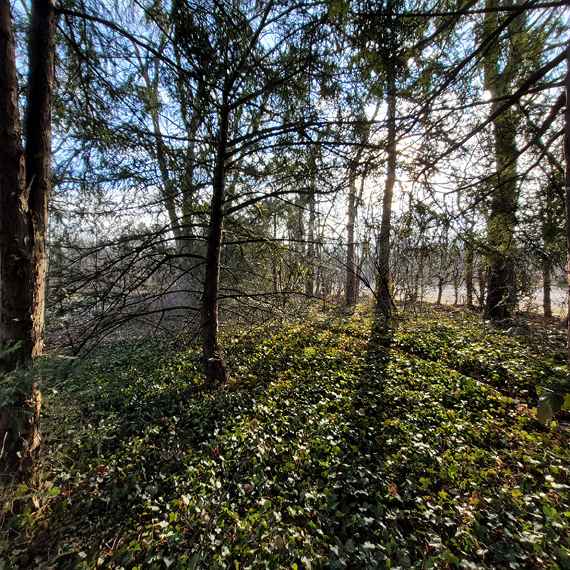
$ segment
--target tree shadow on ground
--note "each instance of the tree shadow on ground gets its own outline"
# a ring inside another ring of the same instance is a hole
[[[385,467],[387,456],[386,437],[384,431],[384,423],[390,416],[390,405],[385,396],[385,388],[391,360],[390,349],[394,341],[395,328],[387,327],[383,322],[375,321],[372,325],[364,362],[352,401],[351,412],[341,419],[347,426],[344,447],[345,452],[339,464],[341,472],[335,473],[335,479],[342,484],[333,485],[333,500],[329,502],[329,511],[320,513],[322,519],[331,521],[330,529],[335,546],[331,551],[327,566],[334,567],[384,567],[387,560],[396,558],[390,551],[390,535],[405,533],[407,528],[389,510],[390,504],[399,502],[397,486],[386,475]],[[410,562],[405,558],[399,562]],[[388,551],[383,547],[386,543]]]

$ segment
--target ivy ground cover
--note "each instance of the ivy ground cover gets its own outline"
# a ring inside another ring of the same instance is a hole
[[[403,320],[393,333],[374,333],[371,316],[364,309],[355,315],[317,314],[303,322],[226,335],[231,384],[216,391],[204,391],[197,352],[147,344],[102,349],[66,375],[48,380],[45,428],[49,450],[37,489],[20,486],[6,502],[0,556],[4,568],[533,568],[570,569],[570,482],[567,432],[554,422],[546,428],[535,420],[536,386],[565,373],[554,342],[545,347],[534,340],[484,328],[476,317],[437,312]]]

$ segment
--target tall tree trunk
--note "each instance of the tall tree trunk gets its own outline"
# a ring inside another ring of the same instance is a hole
[[[564,198],[565,198],[566,220],[566,255],[567,259],[566,272],[566,278],[568,285],[568,313],[567,332],[568,354],[568,362],[570,365],[570,44],[566,48],[566,109],[564,113],[564,157],[566,162],[565,183],[566,188]]]
[[[26,365],[31,359],[34,342],[32,316],[34,277],[32,263],[32,229],[28,206],[25,173],[25,157],[22,149],[14,39],[9,0],[0,0],[0,372],[8,372],[20,365]],[[16,385],[12,401],[0,408],[0,440],[2,448],[1,461],[3,471],[18,472],[19,478],[27,478],[33,464],[33,460],[40,443],[39,428],[39,415],[41,407],[41,395],[36,385],[30,388]]]
[[[147,99],[146,108],[153,126],[154,143],[151,151],[156,159],[160,177],[160,191],[173,234],[177,258],[176,266],[179,277],[174,285],[177,297],[181,294],[191,305],[194,298],[194,273],[193,261],[195,252],[193,248],[192,221],[194,199],[193,186],[194,152],[194,144],[195,133],[190,129],[197,129],[198,120],[189,121],[187,117],[188,107],[178,74],[176,83],[178,97],[181,103],[181,111],[188,137],[181,181],[177,182],[172,176],[169,158],[169,149],[162,132],[160,116],[160,92],[159,88],[160,70],[159,62],[154,60],[152,77],[149,71],[150,63],[143,59],[137,47],[135,46],[141,74],[147,89]],[[181,195],[181,207],[176,203]]]
[[[554,249],[558,230],[558,226],[554,216],[553,207],[554,195],[554,187],[552,182],[549,182],[545,190],[544,204],[541,210],[541,225],[544,255],[542,262],[543,290],[543,311],[544,317],[548,319],[552,317],[551,287],[552,285],[552,253]]]
[[[180,252],[183,244],[180,224],[176,210],[176,194],[173,181],[171,178],[168,163],[168,149],[165,143],[161,128],[159,112],[160,104],[158,83],[159,79],[159,63],[155,61],[153,78],[150,76],[147,63],[142,59],[139,49],[135,46],[135,51],[139,61],[140,73],[145,83],[148,101],[146,105],[153,127],[154,146],[152,150],[158,166],[160,177],[160,190],[175,240],[176,248]]]
[[[272,282],[273,294],[277,295],[279,288],[279,275],[277,265],[277,257],[274,251],[270,254],[271,260],[272,278]],[[272,219],[272,223],[273,237],[274,243],[277,243],[277,214],[273,212]]]
[[[474,266],[474,251],[471,234],[469,236],[467,243],[466,241],[465,260],[465,276],[466,298],[465,305],[467,309],[473,309],[473,288]]]
[[[543,261],[542,267],[543,281],[543,313],[545,318],[552,318],[551,289],[551,264],[550,260],[547,256]]]
[[[381,104],[381,100],[378,100],[370,121],[365,129],[360,132],[360,146],[349,166],[349,178],[348,176],[349,189],[347,215],[347,240],[346,263],[345,286],[345,302],[348,307],[354,306],[358,300],[360,281],[359,275],[361,274],[357,259],[356,246],[354,239],[355,227],[359,206],[362,201],[366,176],[366,171],[362,172],[360,186],[360,188],[357,195],[356,181],[358,170],[360,165],[365,146],[368,142],[370,135],[370,124],[375,121],[380,109]]]
[[[349,176],[349,189],[347,218],[347,250],[346,265],[345,288],[345,303],[349,307],[356,305],[356,293],[355,288],[356,282],[355,275],[355,251],[354,234],[357,204],[356,187],[356,170],[354,166],[351,166]]]
[[[495,140],[496,148],[497,186],[493,193],[487,231],[490,250],[489,267],[485,313],[488,318],[497,321],[508,319],[512,314],[516,305],[516,286],[513,253],[514,230],[516,221],[517,197],[516,166],[516,131],[514,113],[506,112],[495,121]]]
[[[33,306],[33,356],[42,355],[44,344],[46,286],[48,257],[47,252],[48,204],[51,190],[51,106],[54,75],[55,27],[55,12],[52,0],[32,0],[29,52],[28,96],[25,121],[25,130],[26,184],[29,191],[29,205],[33,232],[32,236],[34,283]]]
[[[314,294],[318,297],[322,297],[322,278],[323,270],[321,260],[322,262],[322,248],[323,232],[322,227],[317,239],[319,243],[315,244],[315,254],[317,262],[317,266],[315,274],[315,289]]]
[[[517,147],[516,142],[517,116],[514,110],[508,109],[493,120],[495,151],[495,183],[487,225],[487,231],[489,250],[489,265],[485,311],[485,316],[497,322],[510,318],[516,306],[516,285],[513,252],[517,205]],[[519,16],[508,29],[511,35],[508,53],[503,54],[498,39],[485,53],[483,64],[485,87],[494,100],[507,95],[510,91],[516,71],[516,64],[522,55],[516,48],[518,42],[523,32],[523,16]],[[497,0],[486,0],[486,7],[489,11],[484,15],[484,30],[487,37],[496,32],[498,24],[498,17],[496,9],[501,3]],[[500,107],[501,103],[496,101],[491,106],[492,114]]]
[[[202,317],[201,321],[204,365],[208,382],[213,385],[227,381],[227,374],[218,341],[219,315],[218,306],[218,299],[221,251],[223,227],[223,208],[225,192],[227,143],[229,123],[229,105],[225,99],[220,112],[220,121],[214,174],[206,257],[206,267],[202,305]]]
[[[486,303],[487,277],[484,269],[481,263],[478,266],[478,278],[479,292],[480,308],[484,308]]]
[[[444,284],[443,280],[440,276],[438,279],[438,291],[436,304],[441,306]]]
[[[315,246],[314,242],[315,234],[315,222],[316,218],[315,205],[315,182],[313,181],[309,198],[309,219],[307,237],[307,270],[305,288],[305,294],[310,297],[314,296],[315,266],[316,259],[315,252]]]
[[[449,264],[450,260],[449,241],[449,222],[445,219],[443,234],[440,239],[439,247],[438,274],[438,286],[437,305],[441,305],[442,301],[443,291],[447,282],[449,281]],[[457,305],[458,290],[457,289],[457,280],[454,280],[453,283],[455,291],[455,305]]]
[[[305,285],[304,272],[306,260],[306,247],[304,211],[306,207],[306,197],[300,193],[296,198],[292,208],[288,209],[287,221],[287,225],[289,244],[289,249],[291,253],[291,260],[287,265],[288,272],[286,289],[290,289],[294,287],[296,291],[300,286],[299,292],[304,291]],[[285,307],[287,300],[284,296],[283,301]]]
[[[395,70],[391,64],[388,73],[387,98],[387,121],[388,127],[387,150],[388,156],[386,178],[383,200],[381,225],[380,230],[378,251],[377,270],[376,316],[381,319],[388,327],[391,323],[393,302],[390,289],[390,238],[393,192],[395,183],[396,169],[396,93]]]
[[[368,248],[367,242],[364,242],[362,247],[361,252],[356,265],[356,271],[354,283],[354,287],[355,297],[358,302],[359,296],[360,298],[361,280],[360,276],[363,276],[363,271],[365,259],[365,253]]]
[[[420,251],[420,255],[418,273],[419,298],[420,305],[424,302],[425,283],[425,258],[423,246]]]
[[[9,0],[0,0],[0,350],[10,349],[6,352],[0,352],[0,369],[9,370],[30,360],[33,346],[32,329],[32,302],[33,282],[30,237],[30,224],[25,182],[25,159],[21,141],[21,132],[18,105],[18,90],[15,57],[15,49]]]

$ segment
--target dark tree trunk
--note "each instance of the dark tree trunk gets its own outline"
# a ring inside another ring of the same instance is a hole
[[[0,354],[0,369],[9,370],[30,360],[32,351],[32,300],[33,282],[30,239],[30,225],[25,182],[25,160],[21,142],[21,134],[18,104],[18,91],[14,42],[9,0],[0,0],[0,349],[11,349]]]
[[[272,276],[272,280],[273,292],[276,296],[279,291],[279,274],[277,264],[277,257],[274,252],[271,256]],[[277,215],[273,214],[272,218],[273,224],[273,238],[276,243],[277,237]]]
[[[346,265],[345,288],[345,302],[348,307],[356,305],[356,294],[355,287],[356,283],[355,260],[355,250],[354,235],[357,199],[356,192],[356,177],[355,168],[351,167],[349,178],[348,214],[347,227],[347,252]]]
[[[321,261],[322,259],[322,243],[317,243],[315,246],[315,252],[317,263],[315,274],[315,296],[320,297],[322,296],[322,276],[323,270]],[[318,241],[322,242],[322,232],[319,232]]]
[[[414,303],[418,302],[419,296],[420,271],[420,260],[418,257],[417,262],[417,267],[413,275],[412,284],[413,282],[412,289],[410,300],[413,304]]]
[[[393,192],[395,183],[396,169],[396,95],[395,70],[390,66],[388,81],[387,98],[388,115],[387,119],[388,129],[387,148],[388,156],[385,189],[383,199],[382,215],[379,239],[377,269],[376,316],[389,326],[392,320],[393,302],[390,289],[390,238]]]
[[[438,280],[438,291],[436,304],[441,306],[443,290],[444,284],[442,279],[440,277]]]
[[[227,374],[225,365],[218,342],[218,329],[219,325],[218,300],[223,222],[223,207],[225,191],[227,142],[229,123],[229,112],[228,103],[224,101],[220,114],[220,119],[213,184],[206,258],[206,267],[202,305],[202,317],[201,321],[204,365],[207,379],[210,384],[214,385],[225,382],[227,378]]]
[[[422,305],[424,298],[424,269],[425,261],[424,252],[424,248],[422,247],[419,252],[418,269],[416,279],[416,300]]]
[[[486,274],[483,268],[480,265],[478,268],[478,278],[479,292],[480,308],[484,308],[486,300]]]
[[[566,163],[565,181],[566,183],[565,196],[566,222],[566,253],[567,261],[566,272],[566,277],[568,285],[568,298],[569,304],[567,328],[568,358],[570,364],[570,44],[566,48],[566,110],[564,113],[564,156]]]
[[[26,190],[25,159],[21,141],[21,132],[18,105],[18,91],[14,40],[9,0],[0,0],[0,372],[9,372],[19,365],[27,365],[31,359],[33,346],[32,323],[32,312],[34,280],[32,262],[31,224]],[[34,459],[40,444],[39,421],[41,406],[41,393],[35,384],[31,389],[25,386],[17,386],[12,401],[0,408],[0,439],[2,450],[0,462],[4,471],[17,474],[20,479],[26,479],[31,473]]]
[[[315,243],[314,245],[316,212],[315,211],[315,186],[313,181],[309,198],[309,218],[307,238],[307,271],[305,287],[305,294],[310,297],[314,296],[315,283],[314,285],[315,275]]]
[[[551,291],[551,263],[549,258],[545,258],[543,261],[542,274],[543,272],[543,312],[545,318],[552,318]]]
[[[360,276],[363,275],[363,268],[365,260],[364,251],[363,251],[360,256],[357,263],[356,268],[355,281],[354,279],[355,284],[354,286],[355,296],[357,303],[360,296],[361,282]],[[366,248],[366,244],[364,244],[364,248]]]
[[[544,200],[544,204],[542,208],[541,225],[544,254],[542,262],[543,290],[543,311],[544,317],[548,319],[552,317],[551,289],[552,285],[552,273],[553,265],[551,255],[555,248],[557,235],[559,228],[556,220],[554,216],[553,206],[555,189],[552,182],[547,185]]]
[[[474,260],[474,251],[470,236],[470,240],[466,243],[465,262],[465,276],[466,298],[465,304],[466,308],[471,309],[473,308],[473,294]]]
[[[28,96],[25,123],[26,184],[29,191],[29,206],[32,224],[32,236],[34,283],[33,306],[32,314],[33,322],[33,357],[42,354],[44,342],[45,302],[46,293],[48,209],[48,203],[51,190],[51,106],[54,72],[55,13],[52,0],[32,0],[29,52]]]

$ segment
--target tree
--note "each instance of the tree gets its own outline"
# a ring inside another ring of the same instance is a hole
[[[483,56],[484,85],[490,96],[493,133],[495,167],[487,228],[488,256],[488,273],[485,315],[496,322],[508,319],[512,314],[517,302],[517,291],[514,256],[515,246],[515,233],[517,218],[519,177],[517,170],[519,152],[517,146],[517,134],[521,117],[514,107],[503,107],[501,101],[511,93],[516,93],[525,70],[540,60],[543,43],[542,34],[528,30],[526,13],[516,13],[507,20],[507,38],[503,39],[497,35],[501,27],[498,9],[503,6],[499,0],[487,0],[483,26],[484,34],[487,39],[497,36],[486,49]]]
[[[205,24],[217,61],[206,62],[211,92],[215,98],[212,118],[215,140],[208,227],[206,237],[205,273],[201,306],[202,351],[206,375],[210,384],[225,382],[227,375],[218,337],[220,275],[224,220],[238,206],[228,207],[229,199],[239,199],[238,187],[228,189],[228,179],[237,165],[239,155],[244,152],[243,142],[251,144],[249,139],[262,144],[271,136],[290,129],[287,125],[276,128],[270,111],[264,106],[269,96],[278,101],[287,95],[287,88],[301,72],[311,56],[307,38],[316,21],[312,13],[296,12],[271,2],[254,5],[245,4],[233,7],[218,5],[213,7]],[[261,39],[264,34],[277,33],[277,24],[281,27],[278,33],[287,35],[287,43],[266,43]],[[273,124],[265,134],[261,124],[262,118],[268,118]],[[194,36],[186,36],[185,40],[191,44]],[[252,129],[247,134],[244,127]]]
[[[565,183],[564,201],[566,216],[566,245],[567,249],[566,268],[566,277],[568,284],[568,298],[570,301],[570,102],[570,46],[566,46],[566,78],[564,87],[566,92],[566,106],[564,114],[564,157],[566,162],[565,167],[564,179]],[[568,361],[570,365],[570,312],[569,314],[567,328]]]
[[[365,179],[369,168],[369,164],[362,164],[362,159],[369,143],[372,124],[376,119],[380,108],[380,103],[378,102],[371,117],[367,120],[365,105],[370,98],[365,98],[357,116],[356,133],[356,151],[353,159],[349,162],[348,176],[347,228],[346,272],[345,283],[345,300],[348,307],[355,305],[358,297],[359,272],[357,268],[355,234],[355,226],[364,188]],[[357,179],[360,174],[361,179],[359,192],[357,190]]]
[[[48,204],[51,191],[51,115],[54,74],[55,30],[55,13],[53,0],[32,0],[29,47],[29,63],[28,88],[25,122],[25,167],[29,209],[31,214],[34,287],[32,312],[33,328],[33,341],[32,356],[38,356],[43,352],[44,342],[47,263]]]
[[[27,198],[25,172],[25,157],[21,140],[15,48],[9,0],[1,0],[0,6],[0,201],[0,342],[3,352],[0,356],[3,371],[12,370],[17,364],[26,364],[31,358],[33,344],[32,327],[32,306],[33,284],[29,210]]]
[[[365,17],[369,20],[363,25],[361,42],[366,46],[371,39],[370,21],[375,19],[382,34],[373,41],[373,51],[366,47],[362,51],[365,60],[372,58],[372,66],[380,73],[387,110],[386,120],[387,128],[385,143],[386,161],[380,228],[377,242],[376,277],[376,317],[389,327],[391,323],[394,304],[391,291],[390,258],[392,223],[392,207],[397,167],[397,146],[398,142],[397,109],[398,88],[403,91],[408,72],[407,55],[408,41],[420,34],[424,24],[400,18],[397,11],[403,9],[406,4],[388,0],[386,7],[373,7]],[[380,66],[375,62],[380,59]]]
[[[25,125],[25,153],[22,149],[19,113],[15,49],[9,0],[0,0],[0,7],[0,148],[0,341],[8,350],[1,357],[2,366],[8,373],[18,365],[27,365],[32,357],[41,353],[43,345],[45,302],[45,284],[47,263],[46,240],[48,217],[48,201],[51,184],[51,96],[53,78],[55,18],[53,3],[48,0],[36,0],[32,2],[29,48],[28,86]],[[18,468],[23,475],[29,471],[40,443],[39,418],[41,407],[41,393],[35,383],[30,389],[24,385],[15,387],[12,406],[2,410],[0,417],[0,435],[6,455],[7,466],[11,469]]]
[[[387,68],[387,102],[388,112],[387,157],[386,176],[382,207],[382,216],[378,241],[377,276],[376,305],[376,315],[382,319],[389,327],[392,320],[392,309],[394,304],[390,288],[390,268],[391,224],[393,195],[396,178],[397,153],[396,112],[396,68],[394,60],[389,60]]]

